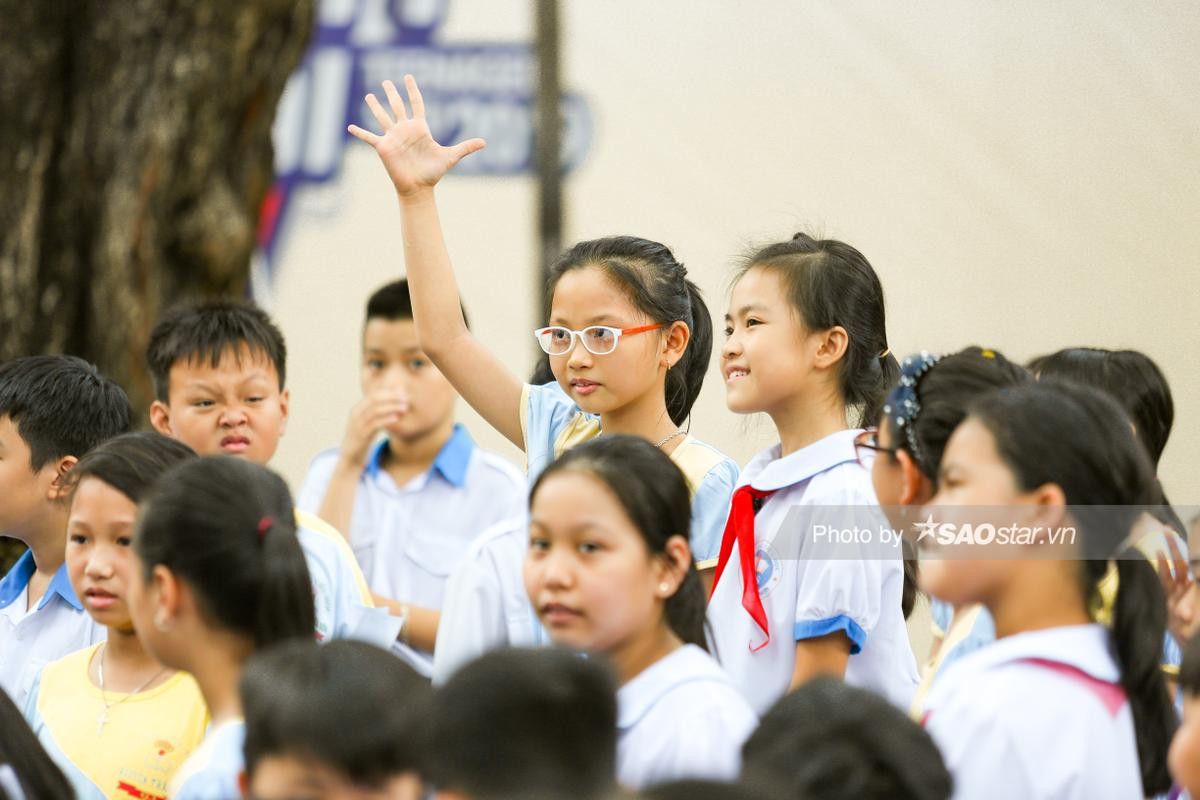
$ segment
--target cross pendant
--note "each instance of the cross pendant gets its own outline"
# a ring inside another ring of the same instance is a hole
[[[97,731],[97,735],[102,734],[103,729],[106,724],[108,720],[107,715],[107,709],[104,709],[98,719]]]

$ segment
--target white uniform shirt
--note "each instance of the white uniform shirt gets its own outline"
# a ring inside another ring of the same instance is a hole
[[[239,776],[245,767],[244,756],[245,722],[240,719],[224,722],[211,728],[206,738],[181,766],[171,781],[168,794],[173,800],[233,800],[242,796],[239,783]]]
[[[28,585],[36,567],[31,550],[26,552],[0,582],[0,688],[7,692],[18,708],[25,708],[29,691],[43,666],[78,650],[104,640],[108,630],[96,623],[85,610],[72,589],[64,564],[53,576],[44,595],[34,609],[28,609]]]
[[[527,485],[521,473],[504,459],[475,446],[465,428],[458,424],[429,469],[400,488],[379,465],[388,445],[386,439],[378,444],[358,482],[350,524],[349,543],[372,591],[379,595],[424,608],[442,609],[447,578],[466,553],[472,541],[493,524],[524,512]],[[338,449],[320,453],[311,464],[299,496],[299,507],[311,513],[318,512],[337,461]],[[393,649],[423,675],[431,674],[432,655],[398,644]]]
[[[735,547],[707,608],[716,654],[728,674],[760,715],[787,692],[794,672],[796,642],[840,631],[852,642],[845,677],[846,683],[875,691],[907,711],[919,678],[902,611],[903,564],[899,548],[882,548],[877,545],[839,544],[836,549],[818,543],[813,534],[814,518],[845,529],[857,526],[876,531],[886,523],[879,512],[868,469],[857,461],[853,441],[859,430],[837,432],[781,459],[779,444],[758,454],[742,471],[741,484],[776,493],[765,500],[755,519],[756,579],[769,626],[770,642],[760,648],[766,637],[742,604],[743,579]]]
[[[506,647],[533,647],[548,644],[550,639],[537,617],[525,589],[522,568],[528,544],[528,517],[521,515],[494,525],[474,542],[447,582],[433,662],[433,684],[442,685],[461,667],[490,650]]]
[[[757,717],[717,662],[699,647],[687,644],[647,668],[618,690],[618,779],[625,787],[637,790],[672,780],[689,779],[735,780],[739,772],[741,747],[758,724]]]
[[[1096,624],[1047,629],[1005,637],[969,655],[949,667],[932,688],[925,702],[924,725],[939,747],[955,782],[954,798],[963,799],[1082,800],[1096,798],[1143,798],[1131,707],[1119,683],[1119,667],[1110,650],[1108,629]]]

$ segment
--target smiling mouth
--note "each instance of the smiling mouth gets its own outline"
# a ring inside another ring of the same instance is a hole
[[[726,371],[726,381],[734,381],[745,377],[749,374],[749,370],[742,368],[732,368]]]

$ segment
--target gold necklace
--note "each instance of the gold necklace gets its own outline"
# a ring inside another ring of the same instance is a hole
[[[103,662],[107,647],[105,643],[102,647],[98,664],[98,670],[102,704],[104,706],[101,714],[98,718],[97,735],[101,734],[108,721],[108,710],[124,702],[134,695],[142,691],[166,671],[166,667],[161,668],[158,672],[136,689],[115,702],[111,703],[107,701],[103,667]]]

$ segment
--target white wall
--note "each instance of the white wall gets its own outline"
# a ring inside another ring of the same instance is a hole
[[[689,267],[720,317],[732,260],[748,243],[786,237],[802,226],[857,245],[876,266],[888,294],[890,343],[896,354],[986,344],[1021,359],[1069,345],[1129,347],[1146,351],[1164,368],[1175,392],[1178,422],[1160,472],[1175,503],[1200,504],[1200,480],[1190,466],[1200,448],[1200,377],[1194,367],[1200,347],[1194,310],[1200,289],[1200,81],[1200,16],[1191,2],[929,3],[654,0],[564,0],[564,84],[587,97],[596,122],[592,149],[567,186],[567,241],[628,232],[668,242]],[[349,408],[358,397],[357,364],[362,307],[371,289],[403,273],[395,199],[372,151],[364,145],[348,150],[340,183],[300,197],[281,249],[273,308],[289,340],[293,420],[276,464],[295,485],[315,451],[338,443]],[[440,190],[443,217],[473,326],[525,374],[533,363],[536,192],[532,178],[448,178]],[[453,0],[442,41],[527,40],[533,31],[530,0]],[[697,407],[692,430],[743,462],[772,437],[769,421],[742,420],[727,412],[715,368]],[[477,439],[519,461],[519,453],[463,409]]]

